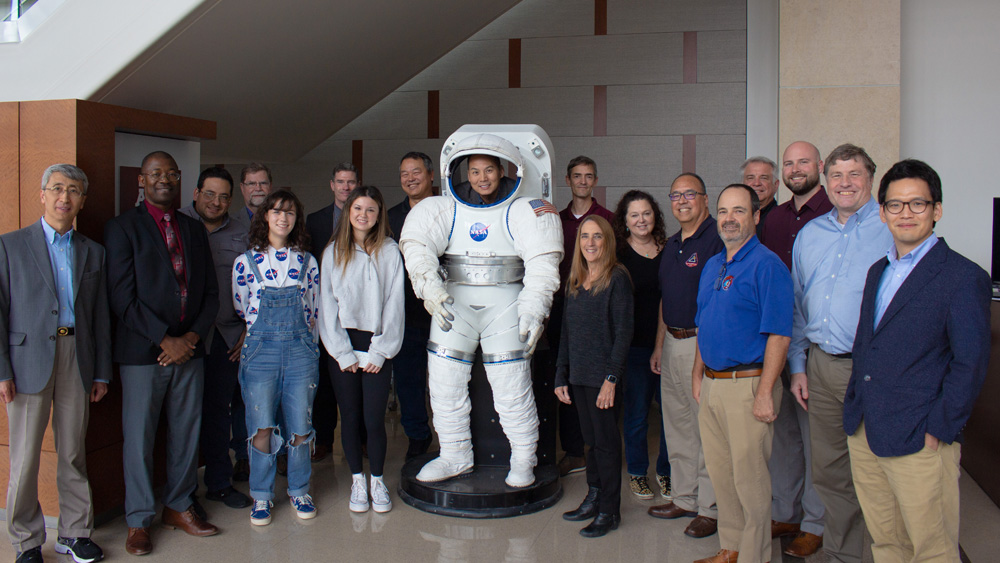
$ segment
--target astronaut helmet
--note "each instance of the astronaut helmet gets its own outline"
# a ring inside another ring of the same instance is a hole
[[[472,208],[487,208],[501,205],[518,197],[551,198],[551,142],[545,132],[536,125],[464,125],[445,141],[440,161],[444,196],[454,198],[458,204]],[[505,175],[508,165],[515,170],[512,178]],[[464,164],[466,180],[460,181]]]

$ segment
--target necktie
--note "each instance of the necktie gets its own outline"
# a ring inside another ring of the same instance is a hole
[[[181,320],[183,320],[186,306],[187,294],[186,280],[184,259],[175,229],[174,229],[171,216],[165,213],[163,217],[167,247],[171,260],[173,269],[180,289],[181,305]]]

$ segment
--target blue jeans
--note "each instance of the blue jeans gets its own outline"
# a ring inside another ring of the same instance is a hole
[[[623,418],[625,455],[628,474],[634,476],[646,476],[649,466],[647,433],[649,428],[648,417],[653,397],[660,405],[660,377],[650,370],[649,364],[652,348],[632,346],[629,351],[624,382],[624,411]],[[659,430],[659,451],[656,462],[656,475],[670,476],[670,468],[667,447],[665,443],[663,428],[661,423]]]
[[[419,440],[430,438],[430,428],[426,405],[427,389],[427,345],[429,338],[429,327],[406,326],[402,346],[393,363],[393,376],[400,407],[400,421],[407,438]]]
[[[300,496],[308,493],[311,473],[310,444],[314,437],[312,425],[312,406],[319,379],[319,349],[305,323],[298,286],[281,288],[265,287],[261,297],[259,316],[247,333],[243,350],[239,377],[246,409],[246,422],[250,437],[250,493],[253,500],[273,500],[276,468],[276,457],[281,446],[287,442],[288,468],[288,496]],[[253,446],[253,437],[260,429],[271,429],[271,440],[267,452]],[[281,428],[276,427],[279,404],[283,415]],[[297,445],[291,445],[295,437],[306,437]]]

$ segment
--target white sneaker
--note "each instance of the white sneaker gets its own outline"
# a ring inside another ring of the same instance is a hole
[[[435,482],[442,481],[463,474],[471,472],[473,468],[472,457],[470,453],[468,461],[457,461],[453,462],[441,457],[436,458],[425,464],[416,476],[417,480],[423,482]]]
[[[392,503],[386,485],[381,477],[372,476],[371,481],[371,489],[372,507],[376,513],[384,513],[390,511],[392,507]]]
[[[368,488],[363,476],[360,478],[354,478],[352,483],[351,494],[349,505],[349,509],[353,512],[365,512],[369,510],[369,505]]]

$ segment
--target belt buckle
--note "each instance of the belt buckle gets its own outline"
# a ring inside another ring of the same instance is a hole
[[[68,327],[58,327],[57,332],[58,336],[67,336],[69,335],[69,331]]]

